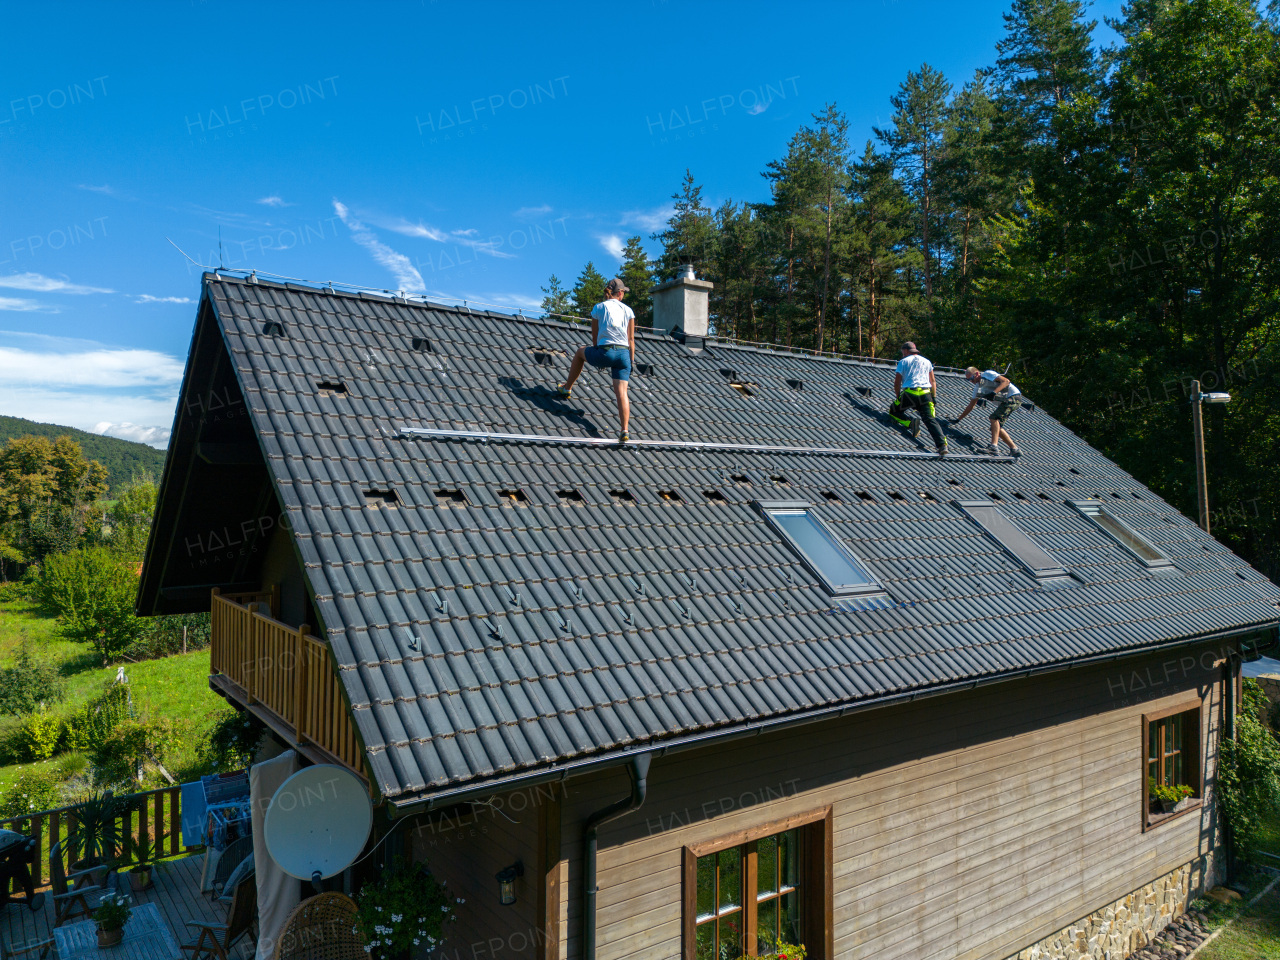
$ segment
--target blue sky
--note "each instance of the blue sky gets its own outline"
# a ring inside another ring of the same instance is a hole
[[[20,4],[6,11],[7,45],[0,79],[0,412],[165,445],[194,318],[200,270],[184,260],[168,239],[199,261],[290,276],[476,300],[514,309],[535,307],[550,273],[570,284],[589,258],[608,276],[623,238],[658,230],[687,166],[711,201],[765,199],[761,172],[811,114],[832,100],[848,114],[857,146],[890,118],[889,99],[908,71],[927,61],[959,86],[994,58],[1006,2],[875,0],[841,3],[475,3],[436,1],[398,4]],[[1120,0],[1101,0],[1091,11],[1098,20],[1118,13]]]

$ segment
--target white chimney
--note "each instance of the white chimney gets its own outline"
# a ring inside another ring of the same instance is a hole
[[[708,335],[709,317],[709,296],[714,285],[708,281],[696,279],[692,264],[687,264],[676,278],[661,284],[649,293],[653,301],[653,326],[666,332],[680,331],[689,336],[704,337]]]

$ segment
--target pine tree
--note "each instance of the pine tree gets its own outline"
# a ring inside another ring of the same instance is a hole
[[[566,315],[570,313],[572,306],[569,291],[562,287],[561,283],[556,275],[552,274],[549,279],[547,286],[540,288],[544,295],[541,306],[544,317],[556,314]]]
[[[605,279],[594,266],[593,262],[589,261],[579,276],[571,295],[572,311],[577,317],[588,318],[593,307],[605,299]]]
[[[903,185],[896,177],[891,156],[877,153],[871,141],[867,141],[861,160],[853,164],[850,191],[853,202],[850,218],[849,250],[857,323],[857,353],[874,357],[880,355],[882,345],[892,337],[903,340],[913,306],[906,277],[911,267],[920,265],[920,252],[913,248],[915,209]]]
[[[657,279],[666,280],[675,276],[685,264],[692,264],[698,277],[708,277],[714,274],[716,235],[711,211],[702,201],[702,188],[696,182],[691,172],[687,168],[680,191],[672,195],[674,210],[665,230],[652,235],[651,239],[662,243],[663,251],[658,261]]]
[[[878,137],[891,148],[895,167],[904,172],[919,213],[924,293],[927,302],[932,302],[934,265],[931,246],[939,234],[934,225],[938,218],[934,194],[936,166],[942,152],[945,117],[951,85],[942,74],[926,63],[916,72],[911,72],[890,101],[895,110],[892,130],[875,130]]]
[[[637,326],[652,326],[652,302],[650,298],[650,291],[654,285],[651,275],[651,264],[642,246],[642,242],[640,236],[634,236],[627,239],[623,254],[623,261],[618,274],[630,290],[624,297],[624,301],[635,313]]]
[[[818,350],[824,349],[829,309],[833,293],[831,278],[833,249],[839,242],[840,223],[849,181],[848,166],[848,121],[833,103],[826,105],[822,114],[814,114],[815,127],[802,130],[803,141],[807,155],[807,179],[813,202],[812,215],[819,221],[817,231],[820,235],[822,274],[817,313],[816,344]]]

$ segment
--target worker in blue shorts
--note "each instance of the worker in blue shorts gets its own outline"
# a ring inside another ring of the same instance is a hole
[[[566,381],[558,386],[557,395],[566,399],[570,398],[573,387],[587,362],[598,368],[610,370],[621,424],[619,443],[629,442],[629,411],[628,386],[635,353],[635,313],[621,299],[629,290],[620,278],[615,277],[606,284],[606,299],[591,310],[593,346],[580,348],[575,353]]]

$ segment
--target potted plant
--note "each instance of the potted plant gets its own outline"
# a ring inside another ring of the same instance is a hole
[[[99,947],[108,947],[118,945],[123,937],[123,929],[129,920],[131,915],[128,898],[115,893],[105,895],[93,915],[98,928],[97,936]]]
[[[152,884],[152,865],[157,853],[157,843],[146,837],[136,837],[128,836],[125,842],[126,854],[121,865],[132,864],[128,870],[130,885],[135,892],[147,889]]]
[[[1148,791],[1153,807],[1164,813],[1173,813],[1180,812],[1190,806],[1193,800],[1194,789],[1187,785],[1167,785],[1156,782],[1153,777],[1148,779]]]
[[[417,948],[427,953],[441,942],[445,925],[457,919],[453,907],[465,901],[451,896],[444,883],[435,879],[424,865],[400,861],[383,872],[378,879],[365,885],[356,897],[359,909],[357,926],[365,941],[365,948],[375,960],[390,960],[407,956]]]
[[[122,820],[126,806],[109,791],[94,793],[75,807],[72,813],[76,825],[67,833],[66,846],[71,858],[71,870],[76,871],[102,869],[93,874],[94,882],[100,885],[105,881],[106,871],[115,858],[123,838]]]

